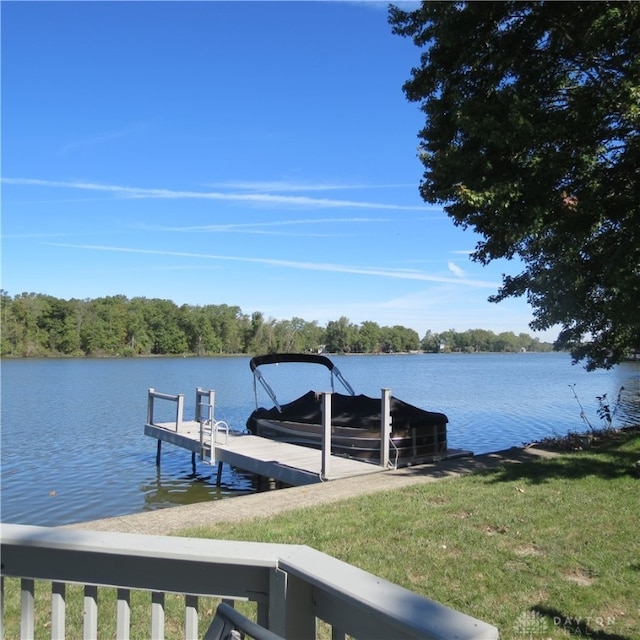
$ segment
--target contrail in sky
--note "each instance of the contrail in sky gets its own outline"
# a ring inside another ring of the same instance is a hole
[[[372,267],[358,267],[328,263],[301,262],[277,259],[205,254],[186,252],[93,245],[56,243],[44,243],[50,246],[87,250],[156,255],[191,258],[226,261],[231,261],[270,265],[301,270],[356,274],[401,279],[444,283],[482,288],[494,288],[499,285],[494,282],[483,281],[464,278],[455,278],[430,275],[415,270],[391,269],[384,269]]]
[[[424,211],[427,206],[403,205],[322,198],[314,198],[305,196],[280,195],[268,193],[230,193],[215,191],[199,191],[162,189],[134,187],[77,181],[70,182],[20,178],[2,178],[2,182],[9,184],[31,186],[51,187],[103,192],[117,196],[129,198],[168,199],[199,199],[265,205],[272,205],[323,208],[349,208],[391,210]]]

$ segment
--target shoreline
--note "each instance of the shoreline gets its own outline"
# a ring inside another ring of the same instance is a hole
[[[136,533],[151,535],[175,535],[188,528],[196,528],[220,522],[236,522],[258,518],[269,518],[283,512],[337,502],[353,497],[387,491],[392,491],[416,484],[435,482],[495,468],[507,464],[518,464],[537,458],[557,457],[562,452],[531,445],[527,447],[514,447],[504,451],[448,460],[351,478],[334,480],[323,483],[274,490],[207,502],[168,507],[151,511],[63,525],[59,528],[113,532]]]
[[[547,459],[590,448],[616,439],[640,435],[640,423],[611,429],[597,429],[583,433],[572,432],[562,437],[554,437],[496,452],[457,458],[385,471],[375,474],[335,480],[317,484],[292,487],[204,502],[173,506],[144,512],[62,525],[58,528],[158,535],[175,535],[186,529],[203,527],[220,522],[237,522],[259,518],[269,518],[284,512],[338,502],[354,497],[388,491],[393,491],[417,484],[431,483],[489,470],[509,464],[519,464],[538,459]]]

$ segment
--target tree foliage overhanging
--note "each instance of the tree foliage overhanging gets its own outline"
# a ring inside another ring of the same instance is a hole
[[[328,322],[325,328],[299,318],[288,320],[265,319],[261,311],[246,315],[238,307],[224,304],[199,306],[178,305],[167,299],[130,298],[120,295],[84,300],[66,300],[43,294],[23,293],[13,297],[0,290],[1,355],[5,357],[194,355],[205,356],[225,354],[291,352],[314,352],[321,348],[333,353],[380,353],[418,351],[548,351],[552,346],[528,335],[504,332],[497,335],[490,331],[480,329],[458,332],[451,330],[438,334],[428,331],[421,341],[415,330],[398,325],[387,327],[368,320],[357,326],[344,317]]]
[[[560,325],[556,348],[570,350],[575,361],[586,359],[586,368],[610,367],[640,347],[640,39],[640,3],[636,2],[423,2],[418,10],[406,12],[392,5],[388,18],[394,33],[412,38],[423,54],[403,88],[408,99],[419,103],[427,121],[420,133],[419,157],[425,169],[419,192],[426,202],[441,204],[456,225],[473,229],[482,236],[471,259],[486,264],[497,258],[520,258],[524,267],[518,275],[506,275],[492,302],[526,294],[535,314],[531,328],[542,331]]]

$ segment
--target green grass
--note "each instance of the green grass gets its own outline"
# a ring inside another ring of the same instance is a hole
[[[634,462],[640,458],[640,435],[634,431],[615,436],[591,449],[518,465],[509,465],[493,471],[344,501],[335,504],[285,513],[274,518],[186,531],[187,536],[272,542],[306,544],[440,602],[498,626],[504,639],[589,637],[612,640],[640,639],[640,480],[631,474]]]
[[[184,536],[301,544],[308,545],[498,627],[504,640],[589,637],[604,640],[640,640],[640,479],[631,474],[635,461],[640,460],[640,430],[629,430],[600,441],[588,451],[561,454],[555,458],[505,466],[492,471],[352,499],[329,505],[283,513],[276,517],[185,531]],[[147,638],[149,633],[149,594],[132,593],[132,638]],[[8,581],[5,605],[5,638],[18,637],[17,583]],[[70,587],[68,598],[70,637],[81,637],[81,590]],[[182,598],[167,597],[167,638],[181,637]],[[114,590],[100,590],[100,629],[109,628],[100,637],[112,637]],[[47,638],[48,597],[44,598],[36,629],[36,638]],[[210,619],[215,604],[207,601],[205,617]]]

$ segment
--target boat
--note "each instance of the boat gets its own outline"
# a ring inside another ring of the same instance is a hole
[[[290,363],[304,363],[324,366],[330,374],[331,393],[331,453],[375,464],[381,463],[382,399],[356,393],[333,362],[326,356],[318,354],[296,354],[286,353],[255,356],[250,361],[257,407],[247,419],[247,429],[251,434],[283,442],[321,449],[322,445],[322,393],[310,390],[291,402],[281,404],[263,374],[260,367]],[[425,410],[391,396],[390,403],[391,428],[389,453],[390,461],[396,468],[447,458],[447,415]],[[258,382],[274,404],[271,408],[258,407]],[[343,392],[335,392],[335,380],[342,384]]]

